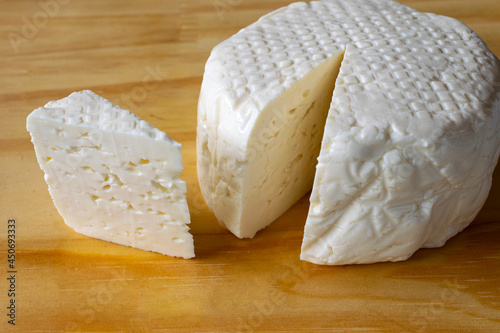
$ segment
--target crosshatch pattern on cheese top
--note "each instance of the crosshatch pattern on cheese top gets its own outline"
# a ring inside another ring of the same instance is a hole
[[[345,68],[343,72],[345,76],[340,78],[341,89],[355,93],[365,93],[360,97],[376,100],[381,98],[394,104],[404,117],[417,113],[419,118],[434,116],[460,120],[460,113],[464,111],[472,114],[491,92],[492,87],[474,82],[492,82],[494,74],[491,70],[494,57],[478,36],[458,21],[433,14],[419,12],[400,4],[392,3],[389,10],[387,1],[325,1],[323,2],[297,3],[272,13],[217,46],[208,62],[214,70],[220,87],[231,100],[236,110],[249,114],[242,115],[242,126],[255,116],[252,112],[260,109],[284,91],[313,68],[331,56],[347,48],[350,53],[350,69]],[[250,108],[247,103],[257,105]],[[375,91],[384,95],[376,96]]]
[[[146,136],[154,139],[161,140],[166,138],[166,134],[155,128],[147,122],[139,118],[132,113],[96,95],[91,99],[85,94],[74,94],[69,98],[48,102],[44,108],[44,117],[49,119],[67,124],[77,125],[82,124],[104,130],[110,130],[124,132],[134,135]],[[99,137],[91,137],[95,141],[99,141]],[[93,131],[95,136],[99,135],[98,131]]]

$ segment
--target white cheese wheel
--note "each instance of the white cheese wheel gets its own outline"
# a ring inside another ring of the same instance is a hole
[[[467,226],[482,207],[491,186],[491,176],[500,152],[500,61],[473,31],[455,19],[418,11],[389,0],[327,0],[308,3],[299,2],[270,13],[214,48],[207,62],[198,107],[197,151],[199,180],[203,196],[220,223],[240,238],[251,237],[278,217],[313,187],[309,214],[306,222],[301,259],[320,264],[345,264],[404,260],[421,247],[437,247]]]
[[[54,101],[32,112],[27,119],[27,128],[31,135],[40,167],[45,173],[45,179],[55,205],[67,225],[82,234],[120,244],[179,257],[189,258],[194,257],[193,239],[189,231],[190,217],[185,195],[186,183],[177,177],[182,170],[182,159],[179,144],[162,132],[130,112],[119,107],[90,91],[80,91],[58,101]]]

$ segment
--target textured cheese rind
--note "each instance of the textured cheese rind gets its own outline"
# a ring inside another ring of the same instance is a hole
[[[62,100],[50,102],[44,107],[34,111],[28,116],[27,127],[30,132],[40,166],[45,173],[45,178],[55,205],[67,225],[85,235],[117,243],[173,256],[188,258],[194,257],[193,239],[188,231],[189,213],[185,196],[186,184],[177,177],[182,170],[181,146],[165,134],[126,110],[122,109],[90,91],[75,92]]]
[[[200,95],[198,122],[198,168],[200,184],[204,198],[222,224],[238,225],[243,202],[244,184],[251,161],[248,143],[265,108],[323,62],[345,50],[327,121],[306,224],[301,259],[321,264],[344,264],[407,259],[417,248],[439,246],[470,223],[484,202],[491,184],[491,174],[498,159],[499,135],[499,61],[476,34],[457,20],[432,14],[422,13],[394,2],[383,0],[367,1],[354,0],[296,3],[267,15],[214,48],[208,61]],[[219,192],[228,194],[221,199]]]
[[[404,260],[420,247],[437,247],[467,226],[480,210],[488,194],[492,173],[498,159],[500,122],[498,98],[493,93],[480,108],[487,113],[441,124],[435,119],[424,121],[417,117],[410,117],[402,130],[388,119],[378,119],[349,109],[349,102],[342,98],[343,89],[335,92],[326,128],[313,189],[302,249],[301,258],[319,264],[346,264]],[[350,70],[347,54],[339,76],[340,81]],[[375,106],[371,109],[376,113],[384,113]]]
[[[421,247],[438,247],[464,228],[474,219],[487,197],[491,183],[491,175],[498,160],[500,141],[500,112],[499,105],[500,63],[478,36],[457,20],[416,12],[395,27],[397,33],[406,37],[397,48],[379,46],[376,53],[368,47],[348,47],[337,81],[326,126],[311,198],[311,204],[305,230],[301,258],[319,264],[347,264],[405,260]],[[391,71],[378,70],[384,59]],[[378,40],[372,40],[367,44],[377,44]]]

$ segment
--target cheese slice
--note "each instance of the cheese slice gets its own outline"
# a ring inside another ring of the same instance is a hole
[[[205,200],[220,222],[238,237],[253,237],[257,231],[267,226],[313,186],[309,214],[306,222],[301,259],[320,264],[344,264],[405,260],[420,247],[437,247],[464,228],[473,220],[486,199],[491,183],[491,175],[500,153],[500,61],[474,32],[457,20],[433,14],[423,13],[389,0],[328,0],[295,3],[267,15],[214,48],[207,62],[199,100],[197,144],[199,182]]]
[[[40,167],[44,171],[49,190],[55,205],[67,225],[82,234],[120,244],[173,256],[187,258],[194,257],[193,237],[188,233],[190,220],[185,194],[187,185],[177,177],[182,170],[182,159],[179,144],[162,132],[128,111],[126,111],[88,90],[74,93],[58,101],[54,101],[32,112],[27,119],[27,128],[31,135]]]

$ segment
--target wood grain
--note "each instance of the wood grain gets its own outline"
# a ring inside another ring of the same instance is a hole
[[[298,260],[308,201],[307,195],[268,228],[250,240],[239,240],[218,225],[201,198],[196,178],[195,153],[196,105],[205,62],[213,46],[268,12],[292,1],[222,0],[162,1],[0,0],[0,201],[2,225],[0,232],[0,281],[0,331],[15,329],[21,332],[53,332],[74,331],[97,332],[197,332],[401,331],[416,332],[441,331],[500,331],[500,170],[496,170],[490,197],[474,223],[442,248],[421,250],[406,262],[324,268]],[[26,116],[35,108],[81,89],[89,89],[132,111],[183,144],[184,171],[182,177],[187,183],[197,257],[192,260],[177,259],[96,240],[78,234],[66,227],[52,204],[25,127]],[[496,0],[410,0],[402,2],[420,10],[456,17],[474,29],[496,54],[500,55],[500,2]],[[16,326],[7,325],[7,221],[10,217],[16,220],[17,249]]]

